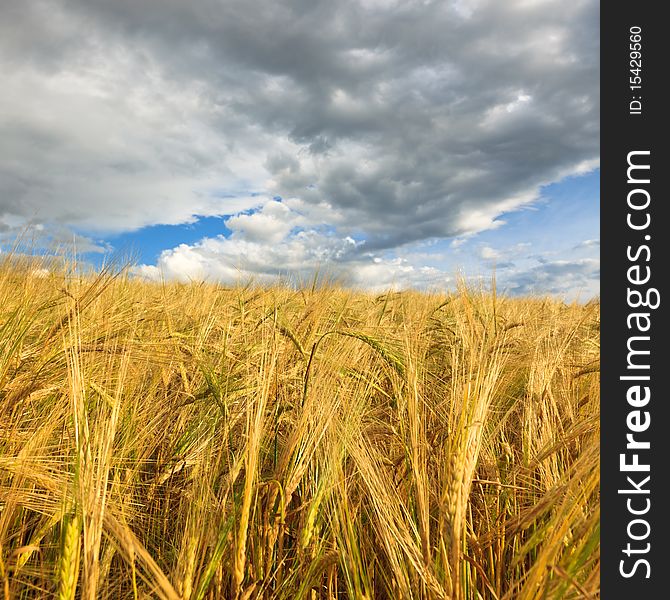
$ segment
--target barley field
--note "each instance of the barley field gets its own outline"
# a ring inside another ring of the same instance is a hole
[[[551,298],[508,298],[464,286],[454,293],[391,292],[373,295],[325,282],[296,286],[143,283],[118,267],[83,276],[68,268],[7,256],[0,265],[0,598],[117,599],[383,599],[522,600],[599,598],[599,304],[567,304]]]

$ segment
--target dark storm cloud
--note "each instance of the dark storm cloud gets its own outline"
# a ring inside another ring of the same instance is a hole
[[[62,222],[121,229],[189,219],[191,215],[235,212],[195,187],[204,179],[278,195],[299,198],[309,207],[325,202],[342,217],[337,224],[342,233],[361,232],[368,238],[365,251],[387,248],[422,239],[472,233],[496,226],[497,217],[535,199],[539,186],[591,167],[598,161],[598,2],[520,1],[398,2],[110,0],[106,1],[12,2],[0,32],[3,68],[17,75],[8,117],[1,122],[13,141],[0,145],[0,216],[31,216],[35,210]],[[39,87],[57,75],[64,86],[71,74],[73,99],[85,94],[87,102],[69,104],[66,92]],[[21,97],[32,90],[53,103],[22,112]],[[101,142],[92,149],[88,140],[71,132],[83,125]],[[250,165],[247,173],[240,173],[239,164]],[[37,75],[20,77],[21,68]]]

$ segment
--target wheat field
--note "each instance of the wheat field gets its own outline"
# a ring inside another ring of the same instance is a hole
[[[599,598],[599,303],[569,304],[550,298],[508,298],[464,286],[454,293],[401,292],[363,293],[326,282],[297,286],[143,283],[118,267],[83,276],[71,268],[6,257],[0,266],[0,598],[292,599],[568,599]]]

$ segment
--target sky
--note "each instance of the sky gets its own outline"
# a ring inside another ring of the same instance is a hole
[[[449,289],[460,275],[473,281],[495,277],[499,290],[513,295],[542,294],[587,299],[599,293],[599,3],[594,0],[421,0],[190,0],[2,0],[0,55],[3,89],[0,99],[0,244],[5,249],[28,227],[34,243],[48,249],[73,244],[83,259],[99,265],[115,252],[133,250],[135,276],[151,279],[270,282],[285,276],[305,281],[318,269],[348,285],[375,290],[398,288]]]

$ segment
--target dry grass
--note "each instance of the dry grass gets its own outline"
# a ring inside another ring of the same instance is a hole
[[[6,259],[0,267],[0,598],[328,599],[343,598],[491,599],[596,598],[599,594],[599,305],[565,304],[549,299],[508,299],[464,289],[450,296],[411,292],[370,295],[329,286],[300,289],[142,283],[112,272],[80,278],[63,269],[39,277],[32,262]]]

